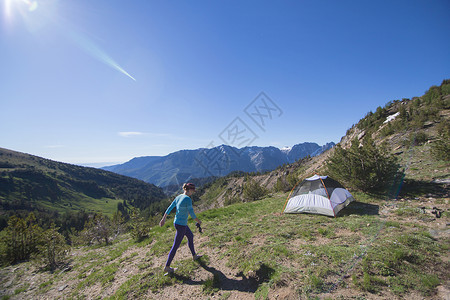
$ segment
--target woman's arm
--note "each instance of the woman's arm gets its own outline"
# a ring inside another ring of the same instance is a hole
[[[165,213],[159,224],[161,227],[164,225],[166,220],[167,214]]]
[[[168,214],[170,214],[170,213],[175,206],[176,206],[176,202],[177,198],[175,198],[165,212],[162,219],[161,218],[160,225],[162,227],[164,225]]]
[[[196,222],[201,224],[201,222],[197,217],[194,211],[191,198],[189,197],[188,196],[186,203],[187,201],[187,205],[186,206],[188,210],[189,215],[190,213],[191,218],[195,220]]]
[[[189,200],[187,204],[188,211],[191,216],[192,220],[193,218],[197,223],[201,224],[201,222],[197,217],[194,211],[192,203],[192,200],[189,196]]]

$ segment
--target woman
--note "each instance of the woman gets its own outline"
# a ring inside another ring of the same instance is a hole
[[[183,186],[184,193],[177,196],[171,204],[167,209],[160,223],[162,227],[165,223],[167,215],[176,207],[176,213],[174,221],[174,225],[176,229],[175,239],[172,247],[169,253],[167,261],[165,266],[164,271],[168,273],[173,273],[174,269],[170,267],[170,265],[182,240],[186,236],[188,240],[188,245],[191,252],[194,260],[198,260],[201,256],[196,254],[194,247],[193,236],[192,232],[187,225],[188,218],[189,214],[197,223],[201,224],[201,222],[196,216],[193,209],[192,204],[192,200],[190,197],[195,191],[195,185],[191,183],[185,183]]]

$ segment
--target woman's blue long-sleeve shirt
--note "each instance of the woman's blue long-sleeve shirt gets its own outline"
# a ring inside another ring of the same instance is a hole
[[[192,203],[192,199],[188,196],[184,194],[180,194],[180,195],[176,197],[169,207],[167,209],[165,213],[169,215],[172,210],[172,209],[176,207],[176,215],[174,221],[175,224],[182,225],[186,226],[187,224],[189,214],[195,220],[196,216],[193,209]]]

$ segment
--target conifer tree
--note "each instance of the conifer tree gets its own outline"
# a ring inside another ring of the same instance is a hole
[[[250,179],[244,186],[243,191],[244,197],[246,200],[253,201],[261,199],[268,193],[267,189],[261,186],[256,182],[254,180]]]
[[[43,263],[45,267],[52,271],[56,269],[60,264],[64,263],[70,248],[66,243],[64,238],[58,231],[59,227],[58,229],[53,222],[48,230],[43,232],[41,236],[41,241],[38,247],[38,252],[36,255],[37,260]]]
[[[437,139],[434,141],[431,147],[431,152],[435,159],[440,160],[446,161],[450,161],[450,125],[447,124],[443,126],[439,130]]]
[[[43,230],[35,223],[36,219],[34,214],[30,213],[25,220],[17,216],[11,216],[8,221],[8,227],[2,231],[1,248],[2,249],[1,258],[4,263],[14,263],[29,259],[31,254],[36,253],[39,240]]]
[[[149,236],[149,231],[150,227],[148,223],[143,218],[139,209],[136,208],[131,210],[129,226],[132,237],[137,241],[141,241]]]
[[[344,149],[338,145],[333,155],[327,162],[327,170],[330,175],[336,179],[344,183],[348,186],[367,192],[382,192],[391,184],[400,173],[400,166],[397,162],[397,158],[389,154],[385,145],[380,146],[376,146],[373,140],[368,136],[361,142],[357,139],[353,140],[350,149]]]

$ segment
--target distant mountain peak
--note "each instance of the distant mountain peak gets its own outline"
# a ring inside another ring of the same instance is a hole
[[[335,145],[333,142],[320,146],[316,143],[312,143],[308,142],[295,145],[291,147],[285,147],[281,149],[270,146],[266,147],[252,146],[245,147],[240,149],[224,144],[211,148],[202,148],[194,150],[183,150],[171,153],[165,156],[146,156],[132,159],[126,163],[113,166],[105,167],[103,169],[136,178],[163,187],[178,184],[185,181],[190,178],[220,177],[236,171],[251,172],[258,172],[271,171],[281,165],[294,162],[306,156],[315,156],[331,148]]]
[[[286,146],[279,149],[284,153],[289,153],[292,149],[292,147]]]

